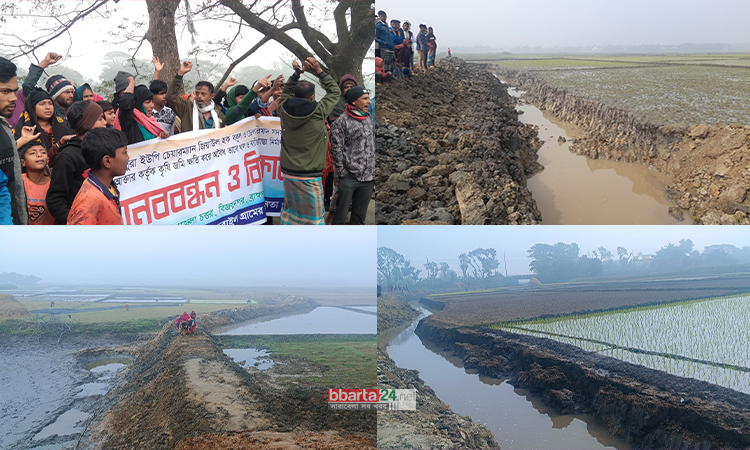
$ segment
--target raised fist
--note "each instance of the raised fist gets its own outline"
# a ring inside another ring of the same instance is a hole
[[[184,75],[192,70],[193,64],[191,61],[185,61],[183,62],[182,62],[179,70],[178,71],[178,75],[180,76],[184,76]]]

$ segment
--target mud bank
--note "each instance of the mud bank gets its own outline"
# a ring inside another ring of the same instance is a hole
[[[407,303],[400,299],[394,294],[389,293],[381,296],[377,300],[377,309],[378,322],[377,329],[379,334],[387,329],[397,327],[406,323],[410,322],[419,316],[419,312],[413,308]]]
[[[378,388],[417,389],[417,411],[378,411],[377,426],[378,449],[500,449],[491,432],[482,425],[473,423],[470,418],[461,416],[455,413],[437,397],[432,389],[424,383],[415,370],[407,370],[397,367],[384,350],[378,349]]]
[[[142,346],[139,355],[124,374],[124,384],[107,394],[111,407],[98,418],[91,434],[86,437],[87,448],[110,449],[192,449],[215,448],[225,444],[237,449],[299,449],[303,448],[334,449],[359,448],[374,449],[375,432],[375,414],[368,411],[328,411],[326,390],[297,386],[286,388],[272,385],[263,374],[247,372],[225,355],[218,341],[204,329],[199,328],[193,336],[181,336],[171,324],[166,324],[153,340]]]
[[[541,215],[526,185],[526,179],[543,168],[537,162],[536,150],[541,146],[534,128],[519,122],[514,100],[508,95],[506,87],[483,67],[453,58],[443,60],[430,72],[378,86],[376,141],[376,224],[424,223],[443,224],[535,224],[541,222]]]
[[[750,199],[747,192],[750,187],[750,153],[748,149],[750,126],[716,124],[712,125],[699,124],[690,126],[659,125],[639,120],[633,113],[573,95],[564,90],[549,85],[532,74],[492,65],[491,70],[501,78],[523,89],[527,100],[543,111],[550,113],[558,119],[575,125],[584,131],[585,136],[575,140],[570,150],[593,159],[605,159],[640,164],[667,175],[671,180],[664,194],[681,208],[689,211],[696,223],[709,224],[750,224]]]
[[[481,374],[496,377],[510,377],[512,385],[525,388],[543,397],[546,403],[562,413],[591,414],[613,434],[633,444],[634,448],[702,448],[748,448],[750,444],[750,396],[708,383],[675,376],[585,351],[573,346],[545,339],[480,328],[443,328],[431,318],[421,320],[415,331],[421,338],[440,345],[462,359],[465,368],[477,370]]]

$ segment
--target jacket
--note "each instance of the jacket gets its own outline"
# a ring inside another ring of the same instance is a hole
[[[375,126],[373,118],[369,116],[363,121],[356,120],[345,111],[334,123],[331,128],[331,153],[336,173],[340,178],[349,175],[353,176],[360,182],[369,182],[374,179],[375,163]]]
[[[229,90],[227,94],[226,124],[231,125],[249,116],[248,109],[255,99],[257,95],[255,91],[251,90],[242,99],[238,105],[234,93],[234,85]]]
[[[169,85],[166,95],[167,104],[175,113],[181,122],[180,132],[185,133],[193,130],[193,102],[181,98],[179,94],[183,89],[183,77],[176,75]],[[221,109],[221,105],[215,104],[215,109],[220,122],[220,127],[226,124],[226,118]],[[199,128],[203,126],[202,121],[199,121]]]
[[[325,167],[328,144],[328,133],[326,125],[326,120],[336,104],[340,95],[340,89],[332,77],[325,72],[321,72],[318,77],[327,94],[318,102],[311,102],[306,99],[293,97],[295,87],[299,81],[299,77],[296,73],[290,77],[285,84],[280,98],[278,110],[282,128],[280,165],[283,173],[293,176],[314,178],[322,176]]]
[[[28,218],[27,201],[24,188],[21,169],[21,162],[19,157],[15,140],[9,123],[4,117],[0,116],[0,146],[0,171],[2,171],[7,179],[7,189],[10,196],[11,206],[11,212],[14,224],[19,225],[28,225]]]
[[[416,43],[417,45],[417,51],[427,51],[428,49],[428,45],[429,41],[427,37],[427,34],[421,32],[421,31],[417,33]]]
[[[82,185],[73,203],[70,211],[68,225],[123,225],[123,222],[118,201],[119,195],[119,191],[117,197],[113,196],[106,187],[102,186],[93,174],[89,174],[89,178]],[[113,181],[113,185],[116,191],[116,186]]]
[[[0,171],[0,225],[13,225],[12,215],[11,210],[11,198],[7,186],[8,179],[5,175],[4,172]]]
[[[50,184],[47,196],[47,208],[56,220],[56,224],[66,224],[71,207],[84,181],[84,172],[90,168],[83,157],[81,150],[82,140],[76,136],[69,141],[57,156],[55,166],[52,172]]]
[[[379,44],[379,48],[393,51],[395,50],[395,46],[393,41],[393,37],[388,26],[380,21],[378,21],[375,26],[375,41]]]

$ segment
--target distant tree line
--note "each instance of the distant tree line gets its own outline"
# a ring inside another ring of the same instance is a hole
[[[7,283],[15,285],[29,285],[34,284],[41,280],[41,278],[31,275],[18,274],[14,272],[4,272],[0,274],[0,283]]]
[[[677,244],[669,243],[652,255],[633,251],[621,246],[616,247],[616,254],[602,246],[583,255],[577,243],[536,244],[528,250],[531,272],[542,283],[555,283],[599,277],[638,276],[653,273],[670,273],[692,271],[697,273],[741,265],[750,265],[750,247],[739,248],[728,244],[706,246],[702,253],[695,250],[692,240],[684,239]],[[452,269],[448,263],[427,260],[423,265],[424,270],[417,268],[401,254],[387,247],[379,247],[377,253],[378,284],[385,287],[391,285],[422,289],[449,289],[488,288],[518,285],[519,276],[507,277],[501,273],[497,252],[494,248],[479,248],[458,255],[460,275]]]

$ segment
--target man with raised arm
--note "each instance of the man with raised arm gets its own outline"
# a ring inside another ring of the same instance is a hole
[[[201,81],[196,84],[193,101],[182,99],[179,93],[183,90],[183,76],[192,70],[193,62],[186,61],[181,64],[179,71],[169,85],[166,96],[167,106],[172,108],[181,121],[181,132],[187,132],[199,129],[221,128],[225,125],[226,119],[219,105],[215,105],[213,100],[214,92],[214,87],[210,82]]]
[[[38,65],[31,64],[27,75],[22,86],[22,90],[17,93],[17,106],[8,122],[14,127],[25,110],[25,104],[26,98],[31,92],[35,90],[38,82],[47,67],[58,62],[63,56],[50,51]],[[66,113],[69,106],[73,103],[74,93],[74,88],[72,84],[61,75],[55,75],[49,79],[55,79],[57,83],[47,83],[47,90],[52,98],[55,108],[55,117],[62,117],[65,121],[65,126],[67,126]],[[51,89],[49,87],[54,84]]]
[[[332,76],[324,72],[315,58],[309,57],[302,66],[296,60],[293,64],[295,72],[284,85],[278,108],[282,128],[280,165],[284,176],[284,205],[281,215],[281,224],[324,224],[323,219],[324,208],[322,175],[326,165],[326,158],[329,141],[326,121],[340,97],[340,90]],[[306,69],[317,76],[326,93],[319,103],[315,99],[315,86],[312,82],[298,79]]]

